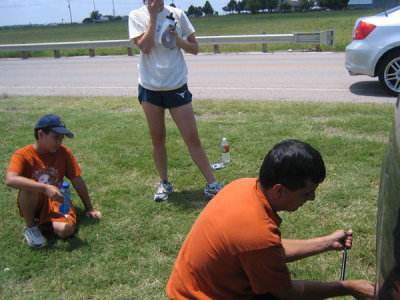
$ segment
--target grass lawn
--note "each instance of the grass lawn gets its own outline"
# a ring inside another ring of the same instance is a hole
[[[331,11],[284,13],[265,13],[252,15],[248,14],[240,14],[205,17],[195,17],[190,19],[196,31],[196,36],[223,35],[250,34],[259,34],[263,33],[274,34],[283,34],[299,32],[311,32],[335,29],[335,47],[321,45],[322,50],[335,51],[344,51],[346,45],[351,42],[354,23],[357,18],[364,16],[374,15],[382,11],[375,9],[351,9],[342,11]],[[88,24],[64,24],[57,26],[40,26],[20,28],[0,28],[0,44],[36,43],[41,42],[79,41],[94,40],[111,40],[128,39],[128,27],[127,22],[112,22],[108,23]],[[261,51],[261,44],[252,45],[221,45],[219,50],[224,52],[239,51]],[[315,45],[309,44],[268,44],[268,51],[294,49],[315,49]],[[114,49],[96,49],[96,55],[127,54],[127,49],[112,48]],[[88,50],[78,49],[76,50],[66,50],[61,52],[62,56],[83,55],[88,55]],[[30,51],[30,56],[53,56],[53,51]],[[0,52],[0,57],[20,57],[22,53],[12,52]],[[213,52],[213,46],[200,46],[200,52]],[[138,47],[133,48],[138,54]]]
[[[0,287],[2,299],[166,299],[164,289],[180,247],[192,224],[207,202],[203,194],[205,181],[190,159],[187,149],[169,115],[166,120],[168,124],[169,173],[177,192],[165,203],[155,203],[152,199],[158,179],[151,155],[150,139],[143,113],[136,99],[116,98],[6,97],[0,98],[0,129],[3,137],[0,146],[0,165],[3,183],[10,158],[14,150],[34,142],[33,128],[39,117],[47,113],[60,114],[71,131],[75,133],[75,139],[64,138],[65,144],[71,149],[81,166],[94,206],[104,214],[103,218],[97,222],[85,218],[82,204],[73,189],[72,198],[78,212],[78,232],[72,239],[60,240],[50,236],[49,246],[42,250],[31,250],[23,240],[23,219],[18,216],[15,200],[18,191],[2,185],[0,192],[1,243],[0,262]],[[328,234],[339,228],[354,229],[354,248],[349,250],[346,278],[375,280],[375,234],[378,187],[382,159],[395,109],[392,105],[360,104],[257,102],[197,100],[194,104],[200,136],[212,163],[219,158],[221,137],[226,136],[230,142],[232,162],[226,168],[215,172],[218,179],[229,182],[242,177],[256,177],[265,154],[276,142],[289,138],[296,138],[310,143],[321,152],[327,166],[327,178],[318,190],[316,200],[305,204],[296,213],[280,213],[284,221],[281,228],[283,238],[302,238]],[[294,279],[339,280],[342,252],[330,252],[289,265]]]

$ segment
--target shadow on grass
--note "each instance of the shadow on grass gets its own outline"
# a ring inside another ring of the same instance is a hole
[[[357,82],[352,84],[349,89],[353,94],[366,96],[383,97],[388,98],[386,97],[391,97],[388,93],[387,94],[378,80],[375,81],[363,81]]]
[[[208,204],[209,200],[204,194],[204,190],[188,190],[186,191],[181,191],[173,193],[168,199],[168,202],[186,209],[202,209]]]

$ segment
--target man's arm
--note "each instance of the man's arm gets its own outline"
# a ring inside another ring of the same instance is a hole
[[[331,235],[320,237],[303,240],[286,239],[282,239],[282,243],[285,251],[286,262],[291,262],[311,256],[331,250],[339,250],[344,249],[345,245],[349,250],[352,245],[352,229],[347,232],[343,230],[338,230],[331,234]]]
[[[146,6],[150,15],[150,19],[149,24],[145,32],[141,35],[133,39],[134,42],[139,48],[143,53],[148,54],[153,46],[154,44],[156,25],[157,27],[157,17],[159,12],[163,9],[164,5],[161,0],[146,0]]]
[[[333,297],[350,295],[359,300],[369,300],[373,298],[374,290],[374,285],[372,282],[364,280],[352,280],[337,282],[321,282],[311,281],[293,280],[288,288],[286,287],[280,291],[272,293],[272,294],[280,299],[309,300],[314,300],[325,299]]]
[[[20,175],[15,172],[7,172],[6,179],[6,185],[21,190],[36,192],[45,194],[53,200],[55,201],[62,202],[64,199],[63,195],[60,192],[58,187],[51,185],[38,182]]]
[[[87,187],[85,182],[81,176],[78,176],[70,180],[73,186],[77,192],[83,203],[85,207],[87,216],[98,217],[100,218],[102,215],[100,211],[94,210],[94,209],[91,202]]]

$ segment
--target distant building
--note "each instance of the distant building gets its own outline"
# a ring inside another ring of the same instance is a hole
[[[101,16],[95,21],[98,22],[108,22],[110,20],[109,17],[105,16]]]
[[[400,5],[400,0],[350,0],[348,4],[349,7],[359,7],[372,8],[376,8],[389,9]]]

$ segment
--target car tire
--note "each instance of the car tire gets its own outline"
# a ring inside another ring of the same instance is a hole
[[[378,72],[379,81],[387,92],[392,95],[398,96],[400,92],[400,51],[395,51],[384,58],[380,64]]]

